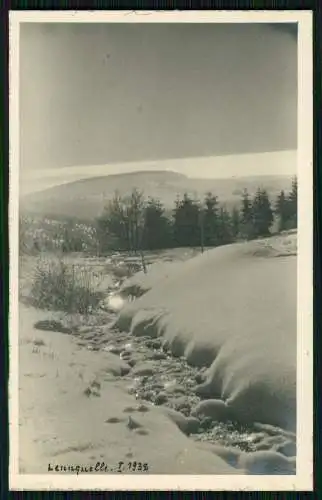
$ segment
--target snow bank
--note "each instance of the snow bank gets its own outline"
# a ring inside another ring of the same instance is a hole
[[[144,294],[151,289],[154,284],[166,279],[178,270],[183,263],[184,262],[156,262],[149,266],[147,275],[142,271],[139,272],[132,277],[125,281],[121,288],[119,293],[122,297],[126,297],[131,296],[139,297]]]
[[[186,356],[192,365],[209,365],[206,382],[197,387],[196,391],[203,397],[223,400],[239,420],[250,422],[259,421],[294,431],[296,424],[296,258],[293,244],[296,240],[296,235],[287,235],[287,245],[280,245],[284,237],[231,245],[210,250],[177,266],[161,267],[147,278],[146,293],[135,301],[128,304],[123,308],[116,323],[119,328],[130,331],[135,335],[160,336],[176,356]],[[143,290],[142,277],[131,279],[132,288],[136,285]],[[285,252],[285,246],[292,249]]]
[[[146,406],[144,412],[122,385],[118,366],[122,367],[122,360],[108,353],[88,351],[77,346],[77,339],[57,332],[44,332],[33,328],[34,322],[49,315],[20,305],[19,352],[19,452],[20,473],[31,474],[48,474],[48,467],[76,465],[86,467],[95,466],[97,462],[104,463],[108,468],[107,472],[116,472],[119,462],[123,462],[125,467],[132,461],[148,464],[150,474],[237,474],[242,472],[231,466],[222,458],[206,450],[201,449],[179,429],[178,423],[153,406]]]

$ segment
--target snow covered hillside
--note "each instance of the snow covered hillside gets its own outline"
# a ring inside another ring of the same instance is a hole
[[[191,365],[208,366],[206,381],[195,388],[197,393],[205,398],[213,398],[225,401],[227,409],[236,419],[246,422],[260,422],[276,425],[294,432],[296,425],[296,295],[297,282],[296,275],[296,233],[254,242],[237,244],[216,248],[178,265],[163,266],[146,276],[139,273],[124,286],[123,293],[127,290],[141,290],[143,295],[123,308],[116,322],[116,326],[135,335],[145,335],[162,338],[164,344],[169,347],[173,354],[186,357]]]

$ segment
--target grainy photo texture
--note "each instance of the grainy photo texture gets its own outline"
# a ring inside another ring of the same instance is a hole
[[[298,350],[298,226],[300,179],[298,130],[299,60],[299,31],[297,22],[176,22],[148,22],[138,15],[134,21],[102,22],[50,19],[50,12],[44,21],[19,22],[19,65],[17,104],[19,208],[16,213],[17,313],[18,452],[15,475],[46,478],[54,486],[57,478],[77,480],[109,481],[109,477],[143,488],[148,476],[157,475],[165,487],[170,475],[214,477],[209,489],[216,489],[216,476],[225,476],[227,487],[240,477],[250,489],[252,476],[286,477],[294,484],[303,464],[298,457],[299,427],[297,362]]]

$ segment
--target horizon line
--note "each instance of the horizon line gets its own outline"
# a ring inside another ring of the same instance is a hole
[[[284,150],[280,151],[249,153],[234,155],[193,157],[185,158],[174,158],[162,160],[147,160],[140,162],[125,162],[121,163],[77,166],[36,169],[25,171],[20,170],[20,183],[21,191],[35,192],[57,186],[84,180],[127,174],[161,172],[171,172],[183,175],[189,179],[222,179],[243,178],[253,176],[263,177],[268,176],[289,176],[296,175],[297,169],[297,150]]]

